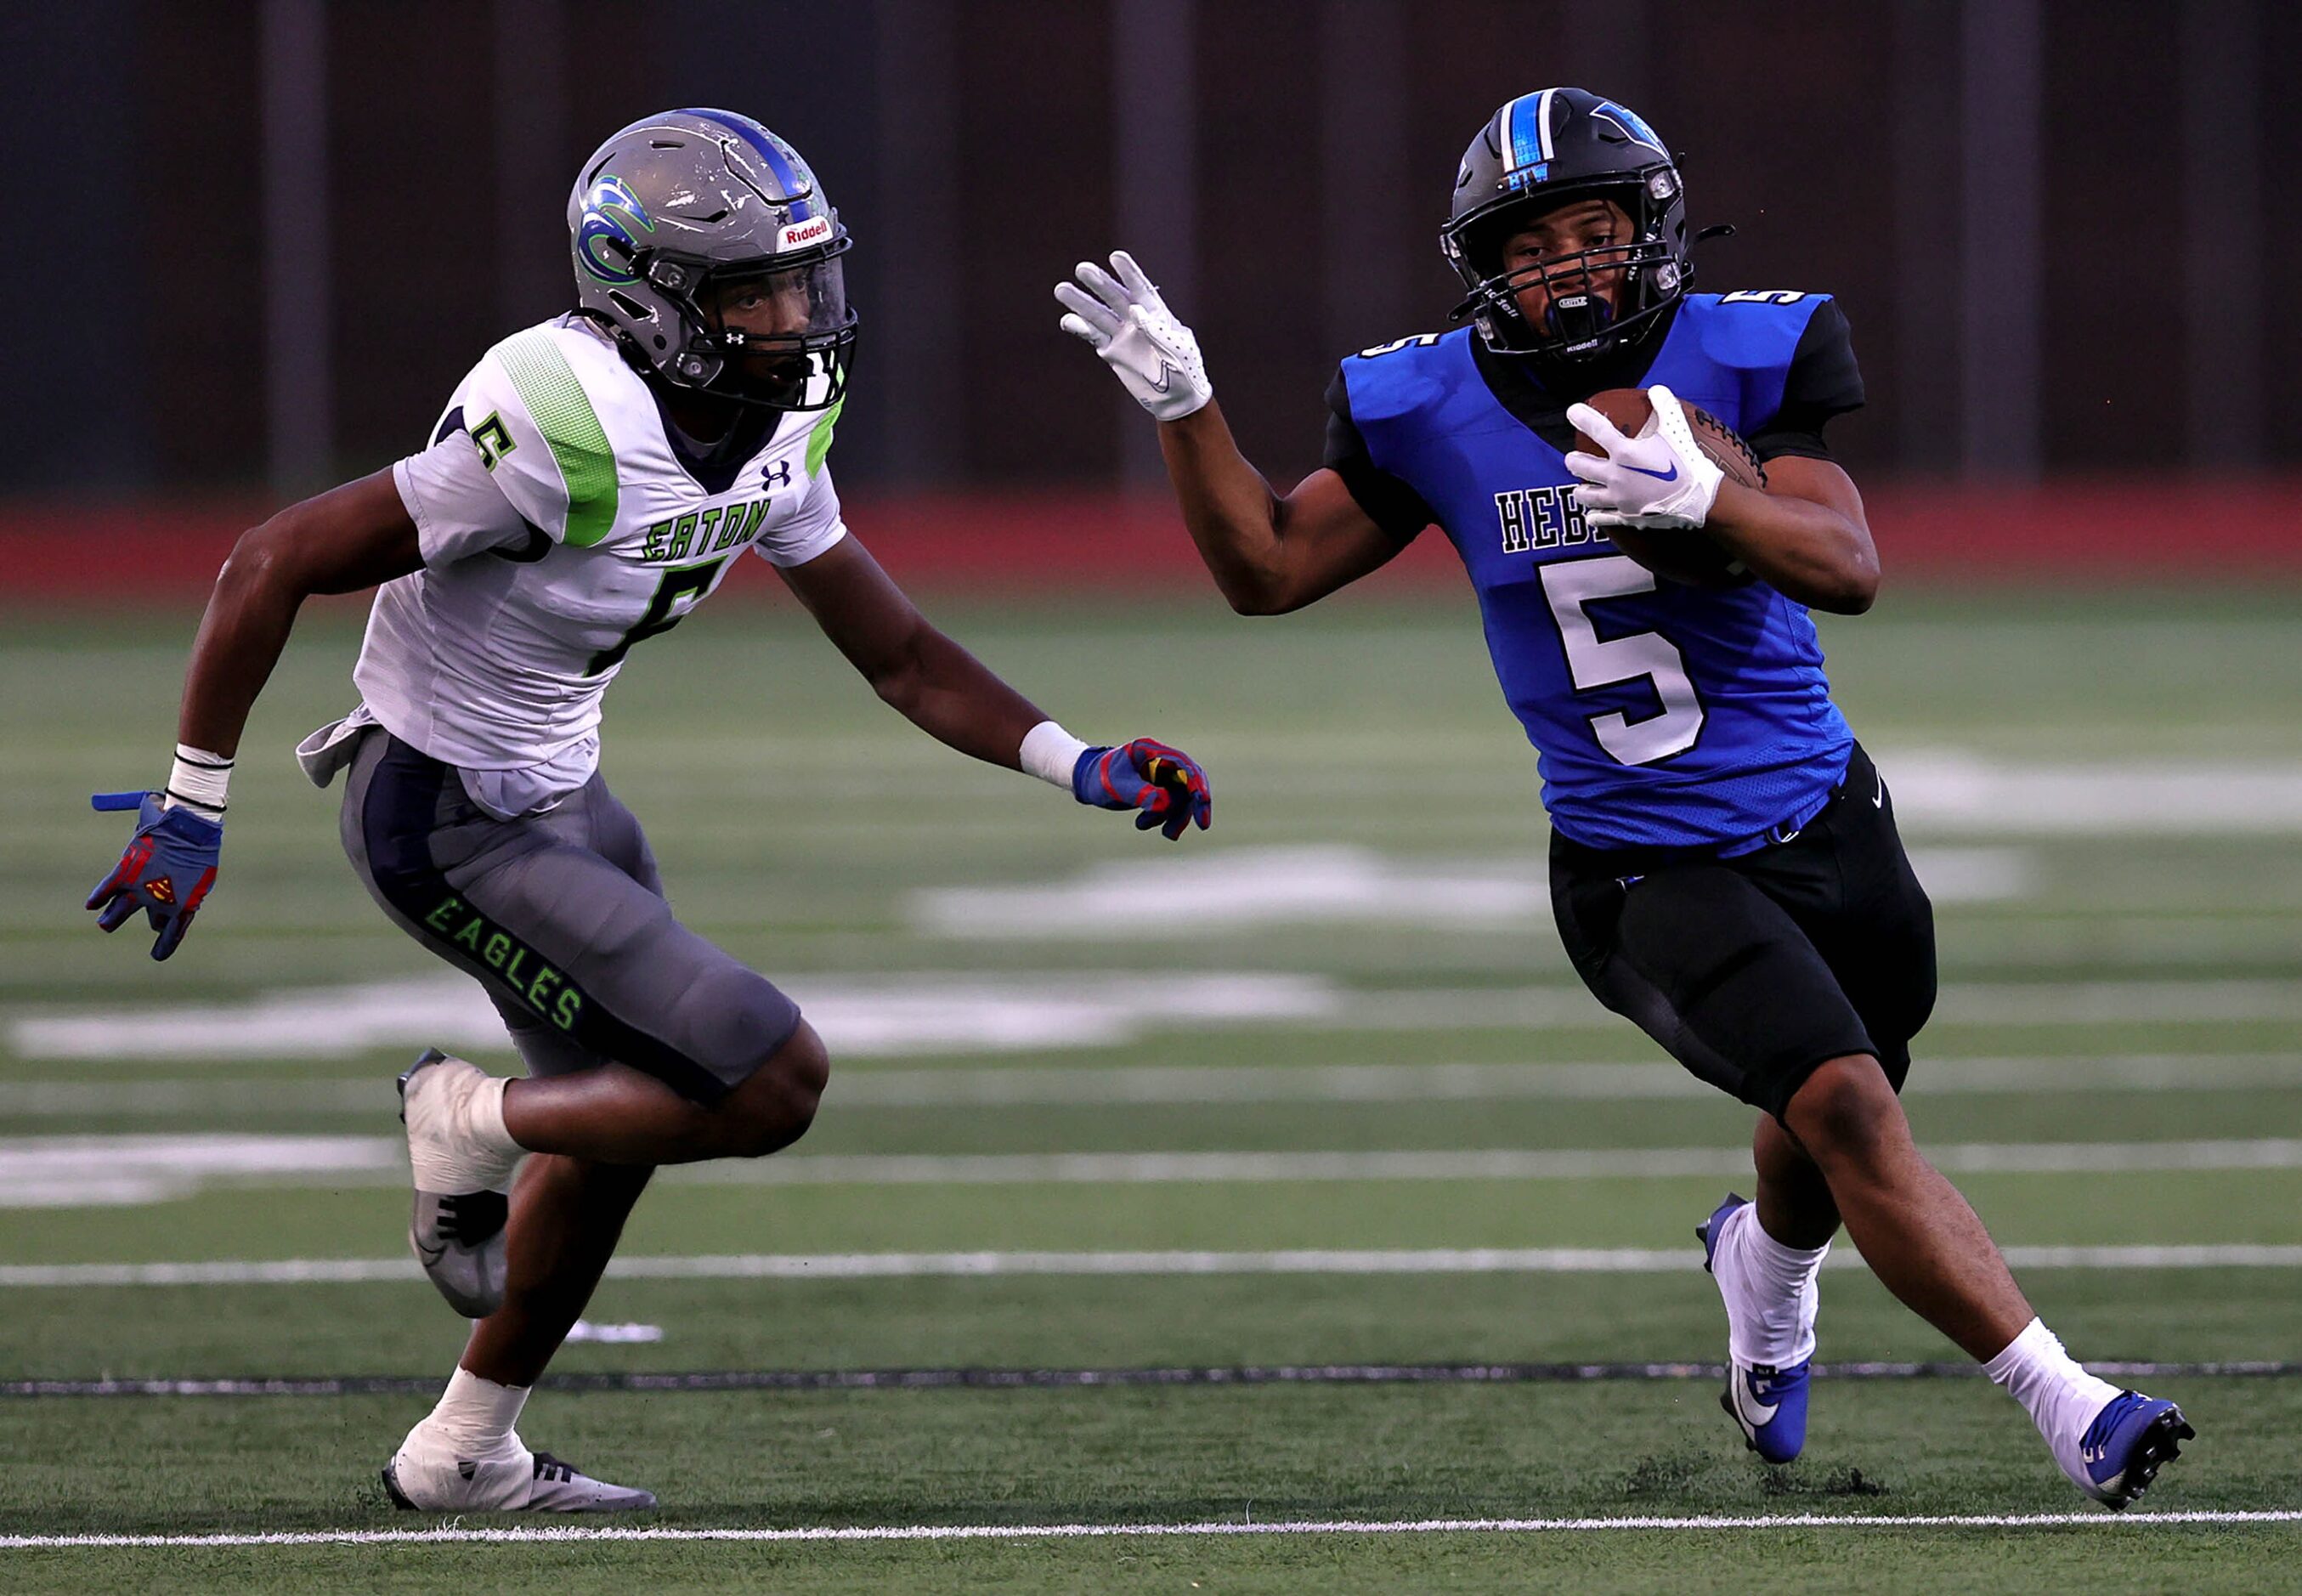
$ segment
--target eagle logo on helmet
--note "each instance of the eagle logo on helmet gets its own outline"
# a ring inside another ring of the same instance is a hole
[[[634,226],[651,233],[656,230],[643,206],[622,178],[609,172],[597,181],[585,197],[582,221],[576,238],[576,251],[586,271],[601,281],[612,284],[631,284],[638,280],[630,264],[638,247]]]
[[[1635,113],[1616,102],[1604,101],[1590,113],[1594,120],[1602,119],[1611,123],[1631,141],[1646,146],[1668,159],[1669,152],[1646,122]]]

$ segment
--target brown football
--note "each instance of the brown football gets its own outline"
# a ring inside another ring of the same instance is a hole
[[[1617,527],[1608,533],[1617,549],[1658,575],[1682,584],[1717,587],[1737,585],[1754,579],[1734,556],[1702,531],[1651,531]],[[1767,479],[1762,465],[1744,441],[1710,414],[1689,404],[1684,408],[1698,447],[1734,481],[1747,488],[1766,491]],[[1635,436],[1652,416],[1652,405],[1644,389],[1626,388],[1604,391],[1585,400],[1626,435]],[[1584,452],[1605,454],[1593,441],[1577,433],[1575,446]]]

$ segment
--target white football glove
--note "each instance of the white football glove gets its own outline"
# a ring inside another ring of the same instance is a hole
[[[1204,407],[1214,396],[1195,336],[1166,307],[1158,290],[1127,251],[1116,251],[1109,257],[1115,276],[1089,262],[1077,266],[1078,285],[1066,281],[1054,288],[1055,298],[1067,308],[1060,327],[1088,343],[1113,368],[1133,398],[1154,417],[1163,422],[1179,420]]]
[[[1568,407],[1567,421],[1608,452],[1603,456],[1572,451],[1564,463],[1580,480],[1574,491],[1589,524],[1598,528],[1629,527],[1645,530],[1692,530],[1704,525],[1725,475],[1698,447],[1680,401],[1666,386],[1647,389],[1654,414],[1635,438],[1626,437],[1600,413],[1585,403]]]

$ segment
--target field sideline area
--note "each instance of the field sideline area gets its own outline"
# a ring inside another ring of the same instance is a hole
[[[375,1473],[453,1363],[462,1331],[409,1259],[393,1074],[429,1043],[515,1067],[485,1000],[391,927],[357,886],[291,744],[351,705],[357,607],[309,615],[242,745],[221,882],[182,953],[154,966],[140,926],[107,943],[78,906],[125,833],[86,795],[161,775],[192,616],[13,613],[0,639],[0,1586],[44,1589],[675,1590],[749,1583],[788,1590],[2302,1590],[2302,590],[1902,592],[1859,621],[1820,617],[1842,702],[1884,772],[1940,920],[1942,1000],[1911,1079],[1911,1113],[2074,1353],[2185,1405],[2201,1435],[2131,1514],[2097,1512],[2062,1480],[2022,1415],[1876,1286],[1844,1242],[1826,1277],[1812,1441],[1789,1469],[1752,1462],[1715,1401],[1725,1323],[1692,1228],[1746,1172],[1750,1113],[1706,1091],[1583,993],[1550,927],[1533,758],[1498,699],[1467,596],[1339,602],[1285,621],[1239,621],[1196,598],[931,604],[950,630],[1084,736],[1163,736],[1208,765],[1216,827],[1176,846],[929,744],[883,708],[791,605],[737,599],[641,646],[609,701],[605,770],[648,829],[682,917],[788,986],[828,1037],[836,1071],[816,1129],[777,1159],[664,1173],[522,1434],[595,1474],[658,1491],[660,1516],[583,1527],[392,1513]]]

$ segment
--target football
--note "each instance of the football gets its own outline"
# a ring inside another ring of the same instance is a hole
[[[1608,534],[1618,550],[1663,578],[1686,585],[1721,587],[1748,583],[1753,576],[1729,553],[1702,531],[1651,531],[1617,527]],[[1744,441],[1707,412],[1688,404],[1684,408],[1698,447],[1731,480],[1751,489],[1766,491],[1767,479],[1762,465]],[[1625,388],[1603,391],[1585,400],[1626,435],[1634,436],[1652,419],[1653,407],[1644,389]],[[1577,432],[1575,447],[1585,452],[1604,454],[1597,443]]]

